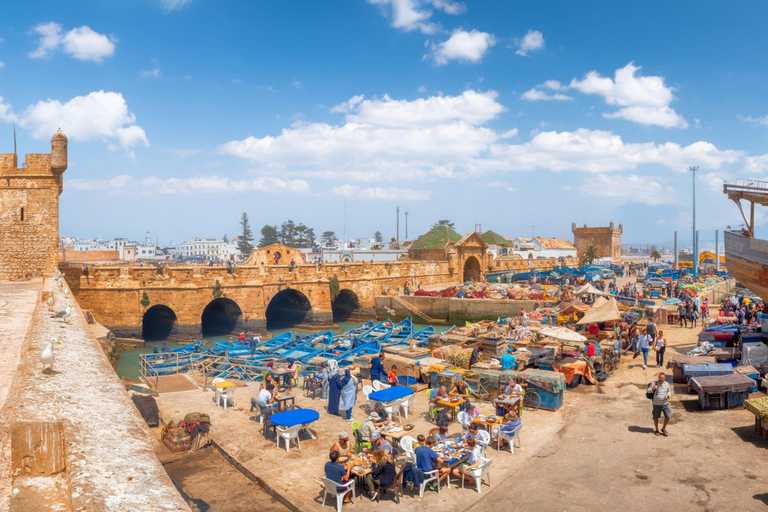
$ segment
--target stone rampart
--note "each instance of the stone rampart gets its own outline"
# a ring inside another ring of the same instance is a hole
[[[14,493],[8,488],[3,494],[10,495],[10,510],[134,511],[139,510],[180,511],[189,509],[154,454],[155,440],[127,394],[87,324],[79,306],[74,302],[68,319],[52,318],[41,294],[36,294],[37,307],[31,317],[31,324],[21,351],[22,355],[18,369],[1,368],[13,374],[12,386],[0,419],[3,454],[3,471],[12,473]],[[40,357],[50,340],[55,340],[53,373],[43,373]],[[44,292],[54,293],[56,311],[63,310],[68,299],[52,279],[44,284]]]

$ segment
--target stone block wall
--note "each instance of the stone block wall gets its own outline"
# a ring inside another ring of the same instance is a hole
[[[19,176],[0,175],[0,280],[25,280],[36,276],[53,272],[56,268],[58,255],[59,197],[58,184],[53,176],[34,177],[29,175]]]
[[[573,222],[572,229],[574,236],[574,246],[576,247],[578,257],[582,257],[588,246],[593,245],[596,249],[597,253],[597,257],[611,257],[612,261],[616,263],[621,262],[621,236],[623,232],[623,225],[620,223],[617,229],[611,221],[608,227],[588,227],[585,225],[579,228]]]

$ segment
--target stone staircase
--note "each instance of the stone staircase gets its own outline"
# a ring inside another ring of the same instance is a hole
[[[436,324],[445,323],[445,321],[433,318],[419,308],[414,305],[398,296],[393,296],[392,299],[398,304],[404,308],[409,311],[415,316],[421,319],[426,323],[431,324]]]

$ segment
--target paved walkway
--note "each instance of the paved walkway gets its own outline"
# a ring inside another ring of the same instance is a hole
[[[22,283],[14,282],[0,282],[0,339],[2,343],[0,347],[0,411],[4,410],[10,388],[20,362],[22,349],[31,323],[33,314],[42,286],[41,279]],[[4,489],[10,489],[10,463],[9,454],[5,449],[0,454],[0,485]],[[8,506],[8,492],[0,492],[0,510],[6,510]],[[3,425],[0,429],[0,441],[4,440],[6,429]]]
[[[63,430],[67,475],[72,506],[75,510],[112,511],[159,510],[172,511],[189,510],[154,454],[155,442],[86,322],[79,306],[73,302],[69,321],[51,317],[45,304],[39,304],[32,315],[32,326],[26,338],[19,368],[12,376],[12,385],[8,401],[0,419],[0,425],[6,426],[13,422],[28,422],[33,425],[45,422],[61,423]],[[50,376],[41,374],[40,354],[53,337],[61,342],[53,346],[55,354],[54,374]],[[51,279],[43,285],[44,291],[55,291],[57,300],[55,311],[64,310],[66,299]],[[3,454],[10,454],[8,435],[1,446]],[[40,449],[52,455],[57,446],[45,446]],[[24,289],[25,285],[13,284],[12,288]]]
[[[713,411],[699,411],[696,395],[688,395],[684,385],[675,385],[672,400],[673,417],[668,427],[669,437],[654,436],[650,401],[645,398],[645,386],[655,379],[660,370],[650,366],[643,371],[641,358],[632,360],[631,356],[623,358],[619,368],[608,381],[598,386],[582,386],[566,393],[567,404],[573,404],[566,426],[546,447],[529,460],[515,476],[485,495],[471,510],[495,510],[503,504],[506,510],[608,511],[689,510],[714,512],[723,510],[766,511],[768,503],[768,443],[753,434],[754,416],[744,409]],[[690,350],[699,330],[661,325],[670,344],[667,354]]]
[[[157,399],[161,415],[166,420],[183,418],[186,413],[196,411],[209,413],[212,424],[211,437],[225,452],[299,510],[319,510],[322,497],[319,484],[331,445],[338,439],[338,433],[344,431],[351,435],[350,424],[339,417],[330,415],[324,410],[325,402],[300,396],[296,400],[300,406],[321,411],[320,420],[310,426],[318,433],[316,441],[303,435],[301,452],[294,445],[288,454],[282,446],[278,449],[273,440],[266,440],[261,433],[259,424],[248,411],[250,397],[256,394],[256,385],[251,384],[247,387],[239,387],[235,390],[237,407],[225,410],[213,404],[213,391],[204,392],[200,390],[166,393],[161,393]],[[491,473],[491,487],[483,484],[483,494],[515,473],[527,459],[542,449],[563,425],[561,413],[540,410],[535,412],[526,411],[523,416],[522,447],[511,454],[508,449],[498,453],[494,445],[487,449],[486,456],[493,458]],[[439,495],[435,492],[426,492],[421,500],[416,492],[407,491],[399,506],[395,503],[391,493],[377,505],[366,497],[359,497],[354,505],[345,505],[344,510],[365,510],[372,508],[379,510],[459,510],[467,508],[480,498],[474,488],[461,489],[454,484],[451,489],[443,489]],[[413,413],[401,423],[415,425],[412,435],[425,434],[435,425],[425,421],[426,394],[421,392],[416,395]],[[353,418],[361,423],[366,415],[361,407],[364,397],[360,393],[358,403],[353,413]],[[487,414],[492,413],[492,405],[485,403],[480,405],[481,411]],[[461,432],[461,426],[453,422],[448,433]],[[330,501],[323,510],[330,510]]]

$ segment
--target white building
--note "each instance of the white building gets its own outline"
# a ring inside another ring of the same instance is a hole
[[[577,251],[575,247],[570,241],[563,239],[540,237],[534,237],[530,238],[522,237],[517,237],[511,240],[513,248],[515,254],[519,254],[524,258],[548,258],[571,257],[576,257]]]

